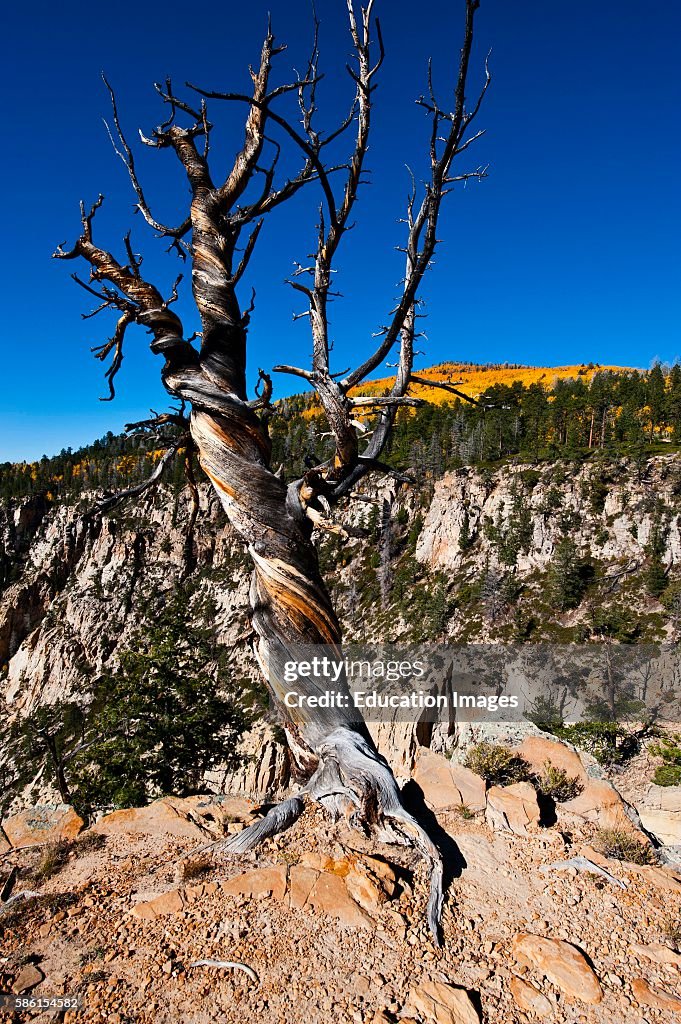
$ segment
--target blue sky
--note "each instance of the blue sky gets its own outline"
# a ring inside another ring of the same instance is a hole
[[[470,88],[481,80],[483,56],[490,47],[494,81],[478,123],[488,130],[465,166],[490,163],[489,178],[450,197],[439,235],[445,240],[424,291],[429,315],[420,366],[447,359],[555,364],[593,360],[646,367],[656,358],[672,361],[681,355],[679,282],[681,239],[678,40],[681,33],[681,6],[629,0],[527,2],[481,0]],[[103,68],[117,89],[120,111],[130,137],[164,119],[151,83],[171,73],[178,87],[187,79],[218,89],[246,89],[248,63],[257,61],[268,5],[276,33],[290,48],[278,59],[277,76],[304,62],[310,36],[309,0],[256,0],[191,7],[174,1],[141,0],[130,9],[68,0],[11,5],[5,12],[5,53],[0,64],[2,119],[6,132],[1,358],[5,383],[0,411],[0,459],[29,459],[75,447],[167,403],[159,381],[159,361],[148,352],[146,334],[131,331],[114,403],[97,401],[106,392],[101,366],[88,351],[111,331],[105,316],[83,322],[88,297],[68,279],[73,266],[49,259],[56,243],[76,237],[79,198],[107,197],[95,227],[102,242],[116,247],[130,225],[136,249],[146,252],[145,273],[167,291],[178,269],[131,210],[133,201],[124,170],[112,151],[101,120],[109,111],[99,73]],[[358,222],[339,261],[338,287],[346,297],[331,310],[338,371],[363,355],[391,306],[400,274],[400,224],[409,181],[404,164],[423,171],[427,123],[413,100],[423,91],[427,56],[432,55],[441,96],[449,90],[460,40],[461,0],[436,0],[416,7],[405,0],[376,0],[388,52],[376,98],[375,129],[369,160],[373,179],[357,207]],[[291,322],[299,301],[283,279],[312,246],[317,198],[310,193],[268,222],[243,291],[258,290],[249,357],[251,372],[279,361],[306,361],[310,348],[306,322]],[[318,0],[325,79],[320,101],[336,115],[350,88],[342,70],[349,50],[342,0]],[[160,217],[179,218],[187,189],[169,153],[141,155],[141,172]],[[222,134],[215,151],[217,167],[226,166],[240,139],[234,112],[210,111]],[[276,378],[276,396],[297,389],[293,378]],[[212,19],[207,33],[200,26],[204,14]]]

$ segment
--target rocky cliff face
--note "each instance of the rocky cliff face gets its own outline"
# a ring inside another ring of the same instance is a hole
[[[467,553],[474,547],[474,561],[479,569],[487,559],[498,561],[500,540],[506,534],[521,533],[515,565],[521,577],[549,566],[557,545],[567,532],[578,548],[603,563],[634,562],[642,566],[655,528],[661,529],[662,562],[671,570],[681,562],[680,501],[681,466],[676,455],[652,459],[641,467],[628,462],[589,464],[570,470],[561,465],[541,471],[529,466],[506,466],[495,473],[483,473],[470,468],[448,474],[437,484],[416,549],[417,558],[439,569],[458,570],[471,564]]]
[[[640,638],[676,637],[675,575],[681,558],[681,471],[674,457],[657,457],[642,465],[626,462],[536,467],[506,465],[492,472],[463,469],[443,477],[427,495],[393,487],[374,495],[380,514],[367,512],[368,504],[356,502],[351,513],[357,535],[341,545],[336,538],[321,540],[321,558],[330,571],[334,595],[350,637],[411,639],[416,603],[437,584],[444,602],[431,624],[431,639],[512,638],[523,619],[526,639],[577,638],[594,605],[635,607]],[[244,674],[257,675],[247,645],[239,639],[247,628],[248,562],[209,487],[200,486],[200,515],[189,539],[189,494],[164,488],[107,516],[84,523],[77,516],[95,497],[84,497],[79,506],[49,503],[41,496],[0,505],[0,683],[7,716],[25,715],[38,705],[77,697],[86,701],[94,679],[115,660],[150,613],[150,600],[177,579],[191,582],[195,615],[214,628]],[[545,598],[558,547],[567,536],[591,574],[577,604],[562,611]],[[251,766],[229,785],[232,791],[273,791],[286,782],[286,760],[280,749],[261,737],[250,740]],[[390,759],[408,772],[416,731],[383,729],[380,742]],[[646,576],[653,554],[664,575],[654,597],[646,587]],[[502,602],[487,600],[485,589],[500,592],[513,580]],[[358,601],[374,588],[376,595],[358,610]],[[437,733],[426,740],[441,748],[444,741]]]

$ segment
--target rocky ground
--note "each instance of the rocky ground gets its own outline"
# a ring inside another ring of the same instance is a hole
[[[50,821],[26,814],[4,823],[7,840],[0,864],[0,878],[7,879],[0,916],[0,989],[37,997],[79,993],[84,1010],[62,1014],[63,1021],[152,1022],[264,1021],[311,1024],[329,1020],[359,1024],[387,1024],[398,1020],[428,1024],[522,1023],[538,1019],[567,1024],[671,1024],[681,1013],[681,933],[681,873],[651,853],[649,865],[610,859],[595,851],[602,824],[622,825],[646,845],[629,807],[605,781],[585,778],[582,794],[546,813],[529,783],[492,787],[457,764],[424,749],[404,796],[430,823],[444,853],[449,881],[439,950],[424,927],[428,879],[423,865],[408,851],[375,843],[310,806],[294,828],[243,858],[199,851],[215,837],[244,828],[260,811],[242,797],[169,799],[143,809],[115,812],[84,832],[69,809],[54,810]],[[554,743],[555,762],[580,770],[573,751]],[[37,1013],[0,1016],[0,1020],[54,1020],[54,1013]],[[533,739],[525,749],[529,759],[545,756]],[[59,848],[50,842],[56,834],[75,837]],[[195,965],[202,960],[229,962],[237,966]]]

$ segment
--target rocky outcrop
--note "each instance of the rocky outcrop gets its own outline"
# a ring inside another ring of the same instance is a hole
[[[218,884],[226,895],[254,899],[272,898],[293,909],[310,908],[337,919],[342,924],[350,927],[371,928],[375,925],[373,916],[396,889],[396,876],[390,865],[375,858],[356,856],[338,859],[308,853],[298,865],[262,867],[246,871]],[[184,911],[193,903],[215,892],[219,886],[210,882],[171,890],[134,906],[131,912],[135,917],[151,920]]]
[[[68,841],[74,839],[84,827],[84,821],[68,804],[53,804],[30,807],[2,821],[2,832],[12,847],[22,848],[53,843],[63,840]]]
[[[603,828],[630,831],[634,828],[640,828],[641,823],[635,809],[624,800],[614,786],[606,780],[592,778],[578,796],[562,804],[562,812],[570,814],[575,814]]]

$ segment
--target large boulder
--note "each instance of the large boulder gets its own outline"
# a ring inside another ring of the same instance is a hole
[[[69,804],[44,804],[28,808],[5,820],[2,824],[3,833],[13,848],[19,848],[45,844],[64,840],[69,841],[74,839],[84,827],[84,821]]]
[[[527,933],[519,933],[513,940],[512,951],[517,961],[523,966],[534,968],[563,992],[568,999],[581,1001],[592,1004],[599,1003],[604,997],[598,978],[582,952],[574,946],[562,940],[544,937]]]
[[[603,828],[631,831],[641,824],[635,809],[625,802],[617,790],[608,781],[597,779],[589,779],[588,783],[580,794],[571,800],[561,804],[561,813],[574,814]]]
[[[464,806],[473,811],[480,811],[485,808],[486,798],[486,786],[484,780],[467,768],[425,748],[420,748],[413,774],[413,779],[423,792],[426,803],[437,812]]]
[[[541,774],[547,761],[557,769],[562,769],[568,777],[577,779],[585,786],[588,782],[588,776],[580,757],[576,751],[565,744],[557,740],[539,736],[529,736],[513,752],[523,758],[537,774]]]

